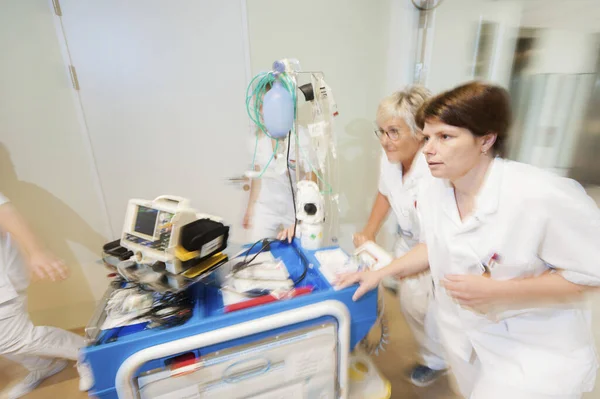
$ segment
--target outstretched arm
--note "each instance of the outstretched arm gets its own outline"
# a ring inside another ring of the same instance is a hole
[[[65,279],[68,275],[68,270],[62,261],[49,252],[33,232],[25,220],[13,205],[9,203],[0,204],[0,229],[10,234],[28,260],[28,264],[34,274],[41,278],[48,278],[54,281]]]

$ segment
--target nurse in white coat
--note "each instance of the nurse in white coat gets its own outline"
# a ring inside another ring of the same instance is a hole
[[[294,223],[295,217],[292,199],[292,193],[287,171],[280,171],[275,167],[282,162],[275,159],[276,142],[268,137],[264,133],[257,131],[257,140],[253,167],[257,173],[265,172],[258,178],[252,179],[249,196],[242,226],[250,231],[250,241],[254,242],[266,238],[272,238],[277,235],[282,225],[287,226]]]
[[[422,242],[405,255],[380,271],[341,276],[340,286],[360,282],[355,298],[376,287],[384,276],[406,277],[430,268],[434,280],[437,320],[449,363],[464,398],[481,399],[574,399],[593,389],[598,365],[591,332],[589,312],[582,307],[582,294],[589,287],[600,285],[600,212],[594,202],[577,183],[533,167],[500,158],[510,121],[509,97],[505,90],[491,85],[473,82],[438,95],[421,108],[417,122],[422,126],[426,142],[423,149],[434,179],[419,195],[418,206],[423,230]]]
[[[397,92],[381,101],[377,113],[377,122],[378,128],[375,132],[381,143],[384,153],[381,159],[378,193],[367,224],[363,230],[354,236],[354,246],[359,246],[368,241],[375,241],[375,237],[391,208],[396,218],[398,235],[394,250],[396,257],[401,257],[419,242],[419,222],[415,204],[421,183],[431,177],[427,163],[420,149],[423,142],[420,132],[415,123],[415,113],[431,94],[422,86],[412,86],[403,91]],[[413,384],[419,386],[426,386],[433,382],[446,368],[433,314],[430,310],[430,299],[432,295],[432,280],[429,270],[399,281],[399,298],[402,311],[418,344],[421,362],[411,370],[410,379]]]
[[[26,290],[29,284],[29,271],[24,262],[38,278],[46,278],[55,281],[67,278],[68,270],[62,262],[44,249],[18,212],[5,197],[0,194],[0,355],[21,364],[29,370],[29,375],[8,392],[8,399],[15,399],[23,396],[30,392],[45,379],[63,370],[69,364],[63,359],[78,360],[78,351],[84,344],[83,338],[75,334],[57,328],[34,326],[28,316]],[[80,376],[80,390],[89,390],[93,383],[91,372],[84,364],[78,365]]]
[[[292,190],[296,182],[295,169],[299,163],[301,169],[301,177],[305,177],[306,171],[310,169],[310,163],[315,163],[314,159],[307,160],[304,156],[311,156],[315,152],[310,150],[306,129],[299,128],[297,134],[297,140],[294,134],[289,139],[289,167],[288,169],[287,155],[288,151],[287,140],[279,140],[279,142],[266,136],[263,132],[257,131],[257,140],[254,158],[254,168],[259,177],[252,179],[250,191],[243,222],[243,227],[250,231],[250,241],[254,242],[267,238],[275,238],[282,229],[294,224],[296,218]],[[301,147],[300,155],[301,163],[296,162],[296,143],[298,139]],[[308,172],[309,178],[314,180],[314,176]]]

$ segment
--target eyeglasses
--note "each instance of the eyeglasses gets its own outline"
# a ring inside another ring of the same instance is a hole
[[[400,137],[400,133],[396,128],[392,128],[388,130],[387,131],[382,129],[375,129],[374,132],[378,139],[381,139],[384,134],[391,140],[394,141],[398,140]]]

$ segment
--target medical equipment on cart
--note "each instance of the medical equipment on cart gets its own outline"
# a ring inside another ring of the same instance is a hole
[[[133,256],[133,252],[122,246],[121,245],[121,240],[119,239],[114,241],[107,243],[103,246],[102,259],[105,266],[108,270],[112,272],[116,272],[120,262],[127,260]]]
[[[229,267],[223,269],[229,269],[229,273],[221,281],[220,287],[223,292],[223,299],[225,307],[254,298],[261,297],[266,300],[287,298],[306,293],[295,289],[306,277],[309,267],[309,263],[305,256],[296,248],[295,244],[291,245],[303,264],[303,271],[297,278],[292,279],[283,260],[274,257],[270,251],[272,245],[280,240],[264,239],[255,243],[231,259]],[[258,248],[256,252],[252,252],[255,247]],[[257,303],[261,303],[260,299]]]
[[[253,79],[247,90],[246,103],[249,116],[256,126],[269,138],[275,140],[275,147],[271,156],[263,170],[255,172],[254,168],[259,138],[257,134],[252,170],[245,173],[246,177],[259,180],[267,173],[288,174],[293,198],[298,191],[299,201],[303,190],[312,193],[313,188],[307,189],[305,184],[312,182],[316,185],[315,191],[321,198],[311,199],[318,208],[318,214],[311,214],[313,207],[306,211],[297,207],[297,200],[293,199],[296,214],[301,217],[320,218],[319,222],[306,222],[298,231],[298,237],[302,237],[302,244],[307,249],[316,249],[322,246],[336,245],[338,238],[339,200],[337,192],[337,155],[334,136],[334,119],[338,114],[337,107],[331,89],[320,72],[302,72],[299,61],[293,59],[283,59],[274,62],[272,71],[259,74]],[[308,133],[305,141],[299,135],[300,128]],[[290,157],[291,141],[295,144],[294,158]],[[291,177],[294,173],[298,185],[296,188]],[[273,162],[276,168],[267,168]],[[302,95],[300,99],[296,94],[299,90]]]
[[[141,263],[152,264],[156,262],[163,262],[171,273],[178,273],[182,271],[181,262],[175,257],[174,250],[179,244],[180,231],[182,226],[197,219],[195,210],[189,208],[189,201],[180,198],[170,197],[159,197],[153,201],[139,200],[133,199],[129,201],[125,219],[121,241],[122,246],[134,252],[137,262]]]
[[[325,220],[324,203],[324,199],[317,184],[312,181],[303,180],[297,183],[298,190],[297,195],[297,220],[301,222],[300,227],[300,237],[302,247],[308,250],[316,250],[322,246],[323,238],[323,227]]]
[[[100,329],[107,330],[112,328],[143,323],[147,323],[147,328],[167,328],[184,323],[191,315],[193,304],[186,291],[162,293],[145,289],[139,284],[125,283],[117,289],[111,292],[104,307],[106,315]]]
[[[190,207],[189,200],[180,197],[170,196],[161,196],[152,201],[135,199],[130,200],[127,209],[121,240],[121,245],[134,253],[133,260],[138,264],[152,265],[156,263],[162,264],[169,273],[178,274],[197,264],[201,260],[221,251],[226,247],[228,232],[228,227],[221,225],[217,226],[219,221],[209,215],[198,215],[196,211]],[[210,234],[216,230],[218,234]]]
[[[189,205],[189,201],[180,197],[163,196],[151,201],[130,199],[121,240],[106,244],[103,248],[103,261],[109,270],[118,272],[109,292],[101,301],[104,311],[96,313],[86,331],[90,341],[96,340],[102,330],[147,322],[150,327],[169,327],[184,322],[191,314],[191,305],[186,296],[185,289],[228,261],[227,257],[221,253],[227,246],[229,229],[214,217],[198,214]]]

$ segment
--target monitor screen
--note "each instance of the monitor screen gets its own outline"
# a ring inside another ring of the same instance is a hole
[[[157,219],[159,211],[158,210],[142,206],[138,206],[134,229],[134,231],[140,234],[148,236],[153,237]]]

